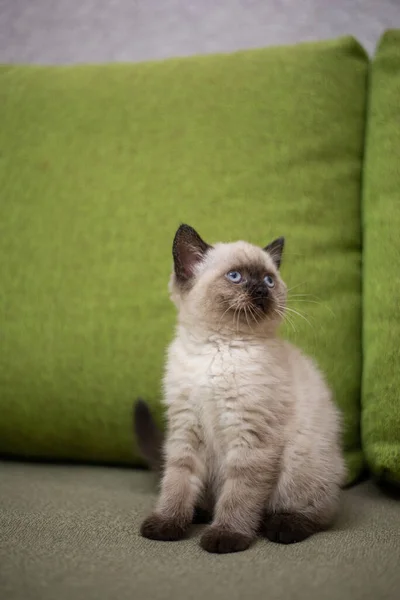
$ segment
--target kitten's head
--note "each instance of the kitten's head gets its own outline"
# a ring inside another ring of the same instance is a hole
[[[213,246],[206,243],[193,228],[187,225],[181,225],[176,233],[173,244],[174,271],[170,283],[171,298],[179,309],[181,321],[207,327],[215,331],[222,329],[243,332],[260,329],[273,331],[282,319],[286,300],[286,287],[280,276],[279,272],[284,244],[284,238],[279,238],[262,248],[241,241],[227,244],[220,243]]]

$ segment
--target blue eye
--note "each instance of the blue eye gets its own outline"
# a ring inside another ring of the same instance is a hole
[[[237,271],[231,271],[227,273],[226,276],[230,281],[237,284],[241,282],[242,280],[242,275]]]
[[[273,288],[275,285],[275,283],[273,279],[270,275],[268,275],[264,277],[264,282],[269,288]]]

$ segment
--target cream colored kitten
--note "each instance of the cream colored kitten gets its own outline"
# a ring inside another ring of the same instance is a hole
[[[169,347],[164,383],[168,425],[164,451],[164,466],[160,494],[155,511],[142,524],[141,535],[156,540],[176,540],[184,537],[190,527],[196,507],[213,515],[212,522],[202,535],[201,546],[209,552],[233,552],[247,549],[258,533],[275,542],[286,543],[297,542],[330,526],[338,509],[339,492],[345,478],[345,468],[340,446],[340,418],[324,379],[312,361],[290,344],[278,338],[276,333],[285,311],[286,287],[279,274],[284,239],[279,238],[263,249],[244,242],[207,245],[191,227],[183,224],[177,231],[173,245],[174,271],[170,284],[171,297],[178,309],[178,321],[175,339]],[[156,430],[145,404],[137,406],[137,432],[141,446],[149,456],[150,436],[156,437]]]

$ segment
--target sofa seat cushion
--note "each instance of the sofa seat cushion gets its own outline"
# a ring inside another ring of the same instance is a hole
[[[174,543],[154,542],[141,538],[138,533],[139,524],[152,508],[156,495],[156,483],[152,475],[144,471],[98,467],[45,465],[4,462],[0,464],[0,590],[3,598],[15,600],[39,599],[44,600],[90,600],[131,599],[178,600],[237,600],[241,599],[298,600],[397,600],[400,583],[400,502],[383,494],[369,481],[344,491],[340,515],[333,530],[316,535],[301,543],[285,546],[261,540],[246,552],[228,555],[210,555],[200,549],[199,540],[202,527],[195,528],[189,540]]]

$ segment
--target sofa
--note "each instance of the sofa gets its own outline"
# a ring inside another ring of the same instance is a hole
[[[351,36],[323,42],[136,64],[86,65],[55,67],[8,65],[0,66],[0,176],[2,192],[0,206],[0,594],[6,600],[69,598],[260,598],[397,598],[400,587],[400,407],[397,389],[399,356],[399,247],[400,31],[386,32],[372,60]],[[142,461],[133,432],[132,404],[139,395],[147,398],[161,427],[165,424],[160,399],[165,348],[173,334],[174,311],[167,294],[173,233],[180,222],[190,222],[210,242],[242,238],[264,246],[275,235],[286,235],[287,247],[282,273],[289,286],[288,317],[281,332],[313,356],[322,367],[343,415],[343,449],[349,473],[335,527],[300,544],[283,546],[260,539],[248,552],[222,556],[208,555],[198,545],[201,526],[194,526],[189,539],[175,543],[157,543],[139,537],[139,524],[154,504],[158,481]]]

